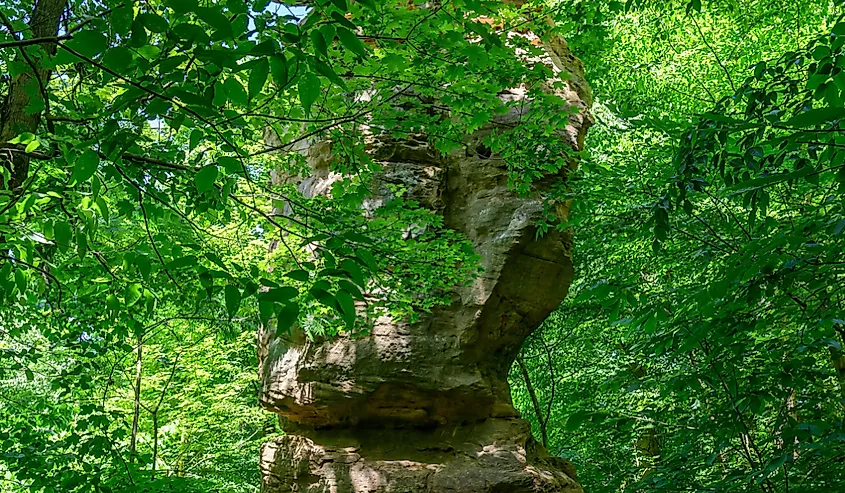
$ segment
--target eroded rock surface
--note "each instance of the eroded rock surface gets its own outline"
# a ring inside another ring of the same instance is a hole
[[[322,491],[331,492],[581,492],[570,463],[550,456],[532,440],[527,426],[513,407],[506,376],[522,342],[564,298],[573,275],[571,234],[553,231],[537,239],[535,225],[542,210],[542,197],[517,197],[507,186],[507,167],[497,155],[482,151],[441,156],[422,139],[373,141],[371,153],[384,167],[383,182],[406,184],[412,197],[443,216],[446,226],[466,235],[482,258],[483,274],[467,287],[455,288],[451,305],[437,309],[414,324],[384,318],[377,320],[369,336],[294,345],[278,356],[268,357],[269,334],[259,334],[263,406],[286,419],[288,434],[266,444],[262,452],[263,493]],[[575,149],[581,148],[588,123],[589,92],[579,63],[560,40],[548,48],[554,66],[568,73],[567,89],[561,95],[579,110],[559,136]],[[306,197],[326,193],[337,176],[329,170],[331,142],[312,142],[296,150],[306,155],[312,173],[307,177],[276,177],[280,180],[295,180]],[[467,137],[467,149],[477,149],[488,129]],[[521,115],[515,110],[494,123],[515,124]],[[518,88],[500,97],[519,100],[524,92]],[[568,214],[564,206],[557,213]]]
[[[506,493],[552,492],[573,493],[582,491],[575,478],[574,468],[566,460],[549,456],[531,440],[527,422],[517,419],[490,419],[476,423],[427,429],[354,428],[323,431],[308,431],[280,437],[264,446],[261,460],[265,491],[280,492],[298,491],[307,492],[329,491],[367,493],[371,492]]]

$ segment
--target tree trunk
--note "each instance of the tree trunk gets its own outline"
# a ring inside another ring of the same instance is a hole
[[[129,462],[133,464],[136,456],[136,447],[140,413],[140,396],[142,376],[142,351],[143,339],[139,335],[137,340],[138,344],[137,349],[136,370],[135,379],[133,387],[134,391],[134,401],[133,418],[131,431],[129,456]]]
[[[153,423],[153,450],[151,472],[151,481],[155,480],[158,452],[158,409],[152,413]]]
[[[49,104],[47,89],[50,77],[50,71],[43,67],[42,60],[38,54],[43,50],[54,55],[56,48],[54,43],[19,48],[19,61],[25,63],[29,68],[13,77],[8,91],[0,108],[0,146],[23,132],[35,133],[41,121],[42,110],[37,108],[46,108]],[[29,24],[32,39],[57,36],[59,21],[66,6],[66,0],[37,0]],[[15,190],[23,184],[29,173],[29,160],[22,152],[6,152],[0,153],[0,164],[9,170],[11,177],[9,184],[0,182],[0,189]],[[4,15],[0,15],[3,27],[19,40],[20,38]]]
[[[525,383],[527,391],[531,400],[534,413],[538,422],[543,446],[548,449],[548,439],[546,423],[536,392],[530,379],[530,375],[522,357],[517,355],[516,361],[519,367]]]
[[[830,347],[831,358],[839,386],[841,401],[843,410],[845,410],[845,352],[842,348],[845,344],[845,326],[836,323],[835,328],[841,337],[841,346],[838,348]]]
[[[284,347],[267,332],[259,333],[259,363],[262,383],[260,405],[286,419],[286,435],[266,443],[261,451],[262,493],[329,491],[336,493],[370,492],[451,492],[472,493],[583,492],[568,461],[552,456],[531,438],[530,428],[513,407],[507,381],[508,372],[522,344],[566,295],[572,276],[572,233],[553,230],[538,238],[535,225],[543,209],[542,196],[517,196],[507,186],[507,167],[497,155],[484,152],[441,156],[424,140],[381,139],[370,151],[391,182],[401,181],[412,199],[442,215],[446,226],[466,235],[482,258],[484,273],[468,286],[454,288],[451,306],[435,308],[414,324],[385,317],[376,320],[367,337],[341,337],[318,343],[299,342]],[[579,62],[561,39],[548,46],[553,64],[570,75],[559,95],[579,109],[559,137],[578,150],[591,120],[587,112],[590,96]],[[331,141],[308,142],[301,149],[313,173],[309,178],[276,176],[276,181],[298,183],[301,192],[310,197],[330,188]],[[466,137],[467,149],[479,149],[491,127]],[[520,110],[498,117],[496,124],[515,125],[520,122]],[[515,91],[502,97],[520,100],[522,92]],[[373,190],[385,190],[385,183],[375,183]],[[562,205],[557,212],[565,217],[569,209]]]
[[[636,447],[638,456],[636,461],[642,472],[641,478],[646,478],[655,472],[656,463],[660,455],[660,444],[655,427],[652,425],[641,430],[636,441]]]
[[[660,448],[660,443],[655,423],[649,423],[648,425],[639,430],[639,435],[636,439],[635,444],[635,464],[641,471],[641,480],[653,474],[661,453]],[[647,375],[647,369],[641,364],[634,362],[628,365],[629,369],[636,380],[643,380]],[[622,351],[628,351],[624,344],[620,344]]]

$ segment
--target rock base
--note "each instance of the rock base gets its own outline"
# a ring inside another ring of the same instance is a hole
[[[490,419],[480,423],[430,429],[412,429],[357,428],[338,430],[297,430],[296,434],[279,437],[263,446],[261,457],[262,493],[315,492],[338,493],[538,493],[584,493],[576,480],[574,467],[566,460],[548,455],[531,437],[527,422],[520,419]]]

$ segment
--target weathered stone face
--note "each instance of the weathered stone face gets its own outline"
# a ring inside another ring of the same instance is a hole
[[[526,421],[515,419],[491,419],[471,425],[425,429],[354,428],[326,431],[313,431],[280,437],[264,446],[261,459],[265,492],[363,492],[512,493],[547,492],[582,493],[571,464],[563,459],[548,456],[535,448]]]
[[[497,155],[482,151],[440,156],[422,139],[374,141],[371,154],[384,168],[381,183],[403,183],[413,198],[443,216],[445,225],[467,236],[482,259],[483,273],[470,286],[455,288],[450,306],[439,307],[412,324],[381,317],[368,336],[294,345],[278,356],[268,357],[269,334],[259,334],[262,387],[261,405],[287,419],[293,433],[266,444],[262,452],[263,492],[297,491],[368,492],[581,492],[572,468],[551,457],[532,441],[528,427],[513,408],[506,377],[508,370],[523,341],[565,297],[573,276],[571,234],[553,231],[537,239],[535,225],[542,210],[542,196],[518,197],[507,186],[507,167]],[[568,89],[561,95],[580,110],[559,137],[578,150],[589,123],[589,93],[578,63],[561,41],[548,48],[558,69],[569,72]],[[276,177],[280,180],[295,180],[306,197],[326,193],[338,176],[330,171],[331,142],[316,142],[300,147],[312,171],[309,177]],[[467,137],[467,149],[478,149],[487,129]],[[495,124],[514,124],[520,119],[516,109]],[[519,100],[524,92],[516,89],[500,97]],[[373,197],[373,206],[390,197]]]

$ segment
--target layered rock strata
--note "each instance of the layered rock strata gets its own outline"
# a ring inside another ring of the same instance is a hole
[[[413,198],[443,216],[445,226],[466,235],[481,258],[483,274],[468,286],[454,288],[451,305],[437,308],[414,323],[380,317],[367,337],[342,337],[318,343],[301,342],[271,356],[271,335],[260,333],[261,406],[282,416],[287,434],[264,445],[261,455],[263,493],[302,492],[460,492],[465,493],[582,492],[570,463],[550,455],[532,439],[529,428],[514,409],[507,382],[508,370],[524,340],[564,298],[573,275],[571,233],[554,231],[537,238],[535,226],[544,206],[542,196],[518,197],[507,185],[507,167],[500,157],[481,146],[482,138],[497,125],[516,125],[528,104],[497,119],[490,127],[466,137],[466,150],[443,157],[423,139],[374,139],[369,152],[384,168],[382,183],[402,183]],[[545,47],[557,72],[564,73],[565,89],[557,92],[577,110],[559,136],[574,149],[580,149],[589,123],[590,94],[579,63],[561,39]],[[306,142],[295,151],[303,153],[310,169],[309,176],[276,178],[295,182],[306,197],[326,193],[339,177],[330,170],[331,141]],[[510,101],[526,97],[524,89],[517,88],[500,95]],[[566,206],[558,205],[558,214],[568,214]]]

